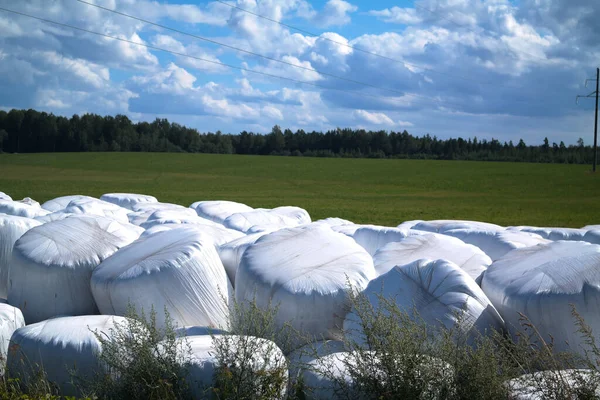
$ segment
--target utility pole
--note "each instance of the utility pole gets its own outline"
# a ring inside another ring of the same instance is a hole
[[[597,162],[597,141],[598,119],[599,96],[600,92],[600,68],[597,68],[596,75],[596,79],[586,79],[585,84],[586,88],[589,81],[596,81],[596,90],[588,95],[576,95],[576,104],[579,98],[590,98],[595,96],[595,114],[594,129],[593,166],[593,172],[597,171],[596,170]]]

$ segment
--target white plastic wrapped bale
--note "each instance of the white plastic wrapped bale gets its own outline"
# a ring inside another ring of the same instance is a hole
[[[587,225],[580,229],[582,229],[587,231],[592,230],[600,230],[600,225]]]
[[[208,240],[212,241],[216,247],[229,242],[247,236],[240,232],[217,225],[212,225],[185,223],[172,223],[158,224],[149,225],[151,226],[140,236],[145,237],[155,233],[178,228],[182,228],[195,229]]]
[[[271,229],[271,230],[289,227],[294,227],[300,225],[297,219],[271,212],[270,210],[266,210],[260,209],[247,212],[234,214],[228,217],[223,223],[225,227],[243,232],[246,232],[254,226],[260,226],[264,229]]]
[[[409,264],[392,268],[389,272],[370,282],[363,293],[375,310],[379,310],[379,300],[381,296],[395,302],[399,309],[411,315],[415,310],[417,319],[435,328],[439,328],[441,323],[446,329],[455,328],[470,338],[490,330],[503,330],[504,321],[481,289],[466,272],[451,262],[443,260],[420,260]],[[361,326],[359,316],[353,311],[344,320],[344,329],[348,338],[353,342],[359,344],[365,343],[365,338]]]
[[[227,325],[228,311],[228,297],[232,292],[232,287],[212,241],[196,229],[189,227],[180,227],[141,238],[104,261],[92,274],[91,283],[92,291],[100,312],[104,314],[125,315],[129,304],[147,311],[154,306],[154,310],[168,310],[173,321],[179,326],[200,325],[215,327],[223,327]],[[164,327],[165,315],[160,311],[157,315],[157,326]]]
[[[430,221],[426,221],[420,222],[411,227],[411,229],[426,231],[437,233],[444,233],[445,231],[457,229],[467,229],[490,230],[504,230],[504,228],[498,225],[494,224],[476,221],[456,220],[434,220]]]
[[[600,229],[596,230],[591,230],[587,231],[582,240],[593,244],[600,244]]]
[[[141,203],[155,203],[159,201],[153,196],[145,195],[141,194],[121,193],[109,193],[101,196],[100,200],[115,204],[119,206],[127,209],[132,210],[135,205]]]
[[[378,276],[386,273],[396,266],[405,265],[420,259],[444,259],[457,265],[479,284],[482,274],[493,261],[483,251],[473,245],[467,244],[456,238],[437,234],[426,234],[424,235],[410,236],[399,242],[392,242],[379,249],[373,257],[375,266]]]
[[[367,225],[354,224],[350,224],[348,225],[337,225],[331,226],[331,229],[335,232],[343,234],[347,236],[352,237],[356,231],[362,227],[364,227]]]
[[[409,220],[411,221],[406,221],[398,225],[397,228],[402,229],[411,229],[416,225],[419,223],[424,222],[426,222],[422,220]]]
[[[285,217],[296,221],[298,225],[308,224],[312,221],[310,216],[308,212],[301,208],[293,206],[280,206],[282,207],[277,207],[270,210],[270,212],[275,214],[284,216]]]
[[[83,316],[54,318],[20,328],[15,331],[10,341],[7,364],[10,377],[20,379],[25,385],[37,379],[38,366],[43,366],[47,379],[58,386],[61,395],[67,395],[77,396],[82,395],[72,383],[72,375],[71,370],[75,369],[78,377],[82,379],[94,379],[98,373],[105,372],[98,358],[98,354],[101,350],[101,345],[96,336],[95,332],[110,338],[113,330],[120,326],[125,327],[128,322],[126,318],[112,316],[98,315],[96,316]]]
[[[313,222],[313,224],[323,224],[327,225],[331,227],[345,225],[353,225],[355,224],[351,221],[335,217],[328,217],[330,218],[321,219]]]
[[[411,231],[388,227],[371,225],[362,227],[356,230],[352,236],[355,241],[360,245],[372,256],[376,253],[376,251],[385,245],[392,242],[398,242],[411,235]]]
[[[93,270],[105,259],[122,247],[136,240],[141,233],[141,229],[129,224],[125,225],[108,218],[93,216],[79,216],[47,223],[33,228],[25,233],[14,245],[10,269],[7,301],[11,304],[21,309],[28,323],[33,323],[59,315],[75,315],[96,314],[98,311],[90,289],[90,280]]]
[[[40,203],[33,199],[29,197],[26,197],[21,200],[18,201],[18,202],[32,206],[36,207],[37,208],[41,208],[41,207]]]
[[[47,211],[54,212],[61,211],[67,207],[71,201],[76,200],[98,200],[92,197],[83,195],[66,195],[68,196],[63,196],[52,199],[47,201],[40,206]]]
[[[549,398],[553,398],[559,392],[557,390],[561,385],[565,395],[569,391],[574,395],[563,397],[567,399],[573,399],[578,398],[574,393],[594,393],[590,398],[600,398],[600,389],[598,379],[598,372],[586,369],[569,369],[567,370],[545,371],[536,372],[532,374],[528,374],[509,380],[505,384],[509,391],[509,398],[516,400],[545,400]]]
[[[274,321],[279,327],[289,322],[296,330],[310,336],[326,339],[339,339],[342,335],[340,328],[349,306],[348,295],[349,285],[359,290],[363,290],[375,275],[372,259],[367,252],[350,238],[334,232],[330,228],[321,226],[284,229],[265,235],[247,248],[243,255],[235,279],[235,296],[238,303],[256,300],[257,306],[265,308],[271,305],[279,305]],[[303,345],[298,339],[293,345]]]
[[[468,244],[474,245],[479,248],[489,256],[493,261],[497,260],[514,249],[533,246],[540,244],[549,243],[549,241],[536,234],[526,232],[512,231],[508,230],[500,231],[470,230],[472,229],[457,229],[453,230],[445,231],[444,234],[450,236],[455,237]]]
[[[204,335],[200,336],[191,336],[181,340],[187,346],[191,348],[191,361],[186,379],[193,399],[206,399],[206,388],[211,386],[214,382],[215,373],[220,366],[216,347],[223,344],[231,350],[226,360],[239,368],[242,366],[240,359],[244,361],[244,367],[249,368],[253,373],[276,372],[281,372],[282,376],[281,389],[281,398],[284,398],[287,384],[287,365],[285,357],[281,351],[274,343],[264,339],[246,336],[229,335],[225,336],[221,335]],[[259,398],[259,394],[245,393],[248,398]]]
[[[33,218],[44,215],[48,214],[49,212],[43,209],[38,206],[28,204],[17,201],[7,200],[0,200],[0,213],[17,216],[29,218]]]
[[[85,214],[75,214],[69,213],[62,211],[57,211],[46,215],[35,217],[34,219],[39,222],[43,224],[50,222],[64,219],[69,217],[76,216],[85,216]]]
[[[231,282],[235,285],[235,277],[244,252],[248,247],[256,242],[256,241],[269,232],[261,232],[243,236],[236,239],[220,245],[217,249],[220,258]]]
[[[510,231],[518,231],[532,233],[536,234],[546,239],[553,241],[581,241],[587,232],[587,229],[566,228],[546,227],[519,226],[506,228]]]
[[[9,195],[5,193],[0,191],[0,200],[7,200],[12,201],[11,195],[10,197]]]
[[[188,208],[177,204],[170,203],[154,202],[144,202],[142,203],[137,203],[132,206],[134,212],[145,212],[149,211],[168,210],[185,210]]]
[[[354,399],[357,394],[352,392],[353,378],[347,368],[348,364],[355,366],[353,354],[344,351],[343,342],[335,341],[321,341],[306,345],[296,350],[289,355],[290,365],[290,379],[292,383],[302,381],[305,387],[304,398],[309,399],[333,399],[349,397]]]
[[[4,374],[4,369],[8,353],[10,340],[15,330],[16,330],[26,325],[22,314],[19,309],[8,304],[1,303],[0,306],[0,374]]]
[[[228,334],[225,330],[221,329],[204,326],[187,326],[174,329],[174,333],[179,337],[183,337],[211,335],[215,335]]]
[[[598,312],[600,301],[600,246],[583,242],[560,241],[548,244],[514,250],[492,264],[485,273],[482,283],[483,290],[505,320],[509,331],[515,336],[521,329],[519,312],[527,317],[545,339],[549,334],[553,336],[556,351],[582,352],[585,345],[571,314],[571,303],[575,306],[577,311],[597,336],[600,331],[600,318]]]
[[[198,216],[211,220],[214,222],[222,224],[230,216],[237,213],[242,213],[252,211],[253,208],[241,203],[230,201],[225,201],[219,200],[217,201],[199,201],[192,204],[190,208],[195,210]]]
[[[79,214],[92,215],[110,218],[123,223],[128,223],[129,221],[128,215],[129,211],[128,210],[117,205],[93,198],[89,199],[84,198],[82,199],[76,199],[71,201],[63,211],[64,213]]]
[[[0,298],[7,298],[7,291],[9,270],[12,257],[13,246],[18,239],[26,232],[32,228],[41,225],[41,223],[35,220],[29,218],[0,214]]]

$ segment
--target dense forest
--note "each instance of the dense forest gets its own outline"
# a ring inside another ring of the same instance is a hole
[[[593,149],[579,139],[576,145],[565,146],[564,142],[550,143],[546,138],[541,145],[527,145],[522,139],[518,143],[459,138],[443,140],[427,135],[420,137],[414,136],[406,132],[367,131],[360,129],[339,129],[322,132],[293,131],[274,126],[269,134],[261,134],[244,131],[238,134],[204,133],[160,118],[152,122],[133,123],[126,115],[102,116],[93,114],[75,115],[69,118],[32,110],[20,110],[14,109],[8,112],[0,111],[0,152],[16,153],[43,152],[127,151],[140,152],[177,152],[337,157],[405,158],[513,161],[564,163],[592,163]]]

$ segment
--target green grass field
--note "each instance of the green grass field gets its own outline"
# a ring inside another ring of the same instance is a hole
[[[55,154],[0,154],[0,189],[17,199],[28,196],[42,202],[55,197],[70,194],[85,194],[97,197],[106,192],[127,192],[152,194],[162,201],[188,205],[197,200],[225,199],[243,202],[254,207],[272,207],[282,205],[294,205],[306,208],[314,219],[335,216],[359,222],[394,226],[409,219],[466,219],[487,221],[504,225],[527,225],[576,227],[600,222],[600,174],[590,174],[590,166],[514,163],[410,160],[342,159],[196,154],[139,153],[59,153]]]

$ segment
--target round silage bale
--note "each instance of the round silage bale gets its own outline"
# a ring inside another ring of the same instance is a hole
[[[411,229],[431,232],[436,233],[443,233],[448,230],[459,229],[469,229],[492,230],[504,230],[504,228],[498,225],[484,222],[461,220],[433,220],[429,221],[421,221],[412,226]]]
[[[214,327],[227,327],[228,309],[228,299],[233,290],[211,239],[192,227],[180,227],[154,234],[141,238],[104,261],[94,272],[91,279],[91,286],[94,297],[102,314],[126,315],[129,304],[148,313],[154,306],[158,326],[164,327],[165,321],[164,309],[166,308],[174,322],[179,326],[200,325]]]
[[[269,232],[260,232],[255,234],[244,235],[231,241],[224,243],[217,247],[217,251],[229,278],[231,282],[235,285],[235,277],[242,257],[246,249],[257,241],[257,240]]]
[[[536,234],[545,239],[553,241],[582,241],[587,231],[587,229],[553,227],[544,227],[522,226],[516,226],[514,227],[508,227],[507,230],[524,232]]]
[[[482,289],[505,320],[510,333],[516,339],[518,333],[523,330],[521,314],[525,315],[536,328],[544,340],[549,340],[549,335],[553,337],[555,351],[567,351],[584,355],[587,345],[572,315],[572,306],[591,328],[597,340],[600,329],[600,317],[598,311],[600,307],[600,246],[585,242],[559,241],[511,251],[490,266],[484,275]]]
[[[97,199],[91,198],[79,198],[71,201],[63,211],[66,213],[92,215],[100,216],[110,218],[123,223],[128,223],[129,221],[128,215],[129,210],[111,203]]]
[[[380,248],[373,257],[376,270],[379,275],[385,274],[395,266],[405,265],[420,259],[443,259],[452,262],[462,269],[478,283],[481,281],[482,274],[493,261],[480,249],[475,246],[467,244],[456,238],[439,234],[429,234],[410,236],[398,242],[392,242]]]
[[[8,200],[12,201],[12,197],[5,193],[0,191],[0,200]]]
[[[12,257],[13,246],[18,239],[26,232],[32,228],[41,225],[41,223],[33,219],[22,217],[0,214],[0,298],[7,298],[7,291],[9,270]]]
[[[0,213],[4,214],[17,216],[29,218],[33,218],[45,215],[49,213],[49,212],[43,209],[38,205],[33,205],[25,203],[19,201],[5,200],[0,200]]]
[[[252,375],[264,377],[268,374],[277,374],[278,379],[274,378],[262,380],[269,383],[269,389],[282,395],[274,398],[284,398],[288,379],[287,364],[285,356],[275,343],[265,339],[248,336],[212,334],[214,335],[194,335],[179,340],[191,349],[191,361],[186,378],[193,399],[202,399],[207,398],[207,388],[211,388],[215,381],[215,374],[221,365],[244,374],[245,379]],[[243,393],[248,398],[260,398],[260,393]]]
[[[319,226],[309,226],[301,228],[293,228],[283,229],[263,236],[245,250],[236,275],[235,288],[236,301],[240,303],[256,301],[258,307],[278,306],[275,321],[277,326],[282,327],[289,322],[294,329],[308,337],[314,337],[326,339],[339,339],[342,335],[341,326],[349,305],[348,294],[352,287],[361,291],[375,275],[372,259],[367,252],[350,238],[332,231],[329,227]],[[297,346],[303,344],[304,340],[297,339],[289,346]]]
[[[533,246],[540,244],[549,243],[549,241],[536,234],[526,232],[512,231],[508,230],[500,231],[493,231],[466,229],[449,230],[444,232],[444,235],[455,237],[468,244],[474,245],[479,248],[485,253],[494,261],[500,258],[514,249]]]
[[[76,200],[98,200],[92,197],[83,195],[66,195],[68,196],[63,196],[52,199],[47,201],[40,206],[47,211],[54,212],[61,211],[67,207],[71,201]]]
[[[190,205],[190,208],[195,210],[198,216],[208,219],[221,224],[230,216],[237,213],[248,212],[253,210],[253,208],[241,203],[230,201],[223,201],[218,200],[214,201],[199,201]]]
[[[380,304],[380,296],[394,303],[399,310],[414,318],[417,322],[422,322],[434,328],[458,329],[465,337],[471,339],[491,329],[501,331],[504,327],[504,322],[482,290],[468,274],[453,263],[443,260],[419,260],[412,263],[395,267],[386,273],[371,281],[366,289],[362,293],[373,307],[376,312],[385,310],[385,305]],[[343,326],[347,336],[353,343],[361,345],[367,342],[361,325],[360,315],[353,310],[346,318]]]
[[[141,233],[141,229],[129,224],[125,225],[108,218],[93,216],[77,216],[51,222],[33,228],[24,234],[15,244],[12,255],[8,288],[8,303],[22,310],[27,323],[34,323],[58,315],[77,315],[94,314],[98,312],[90,288],[90,280],[93,270],[105,259],[122,247],[136,240]]]
[[[22,312],[17,308],[5,303],[0,303],[0,374],[3,374],[6,363],[9,348],[10,340],[15,330],[25,326],[25,321]]]
[[[145,195],[141,194],[123,193],[109,193],[101,196],[100,200],[115,204],[126,209],[131,210],[139,203],[155,203],[159,201],[153,196]]]
[[[73,383],[73,371],[79,379],[86,380],[97,379],[97,375],[106,371],[99,360],[98,354],[101,350],[101,344],[96,335],[96,332],[109,340],[115,330],[127,332],[128,319],[121,317],[101,315],[89,316],[82,316],[54,318],[26,326],[16,330],[11,337],[7,363],[8,372],[10,377],[19,379],[25,385],[36,382],[39,376],[40,369],[46,374],[46,378],[52,383],[57,385],[61,396],[82,396],[78,389]]]

